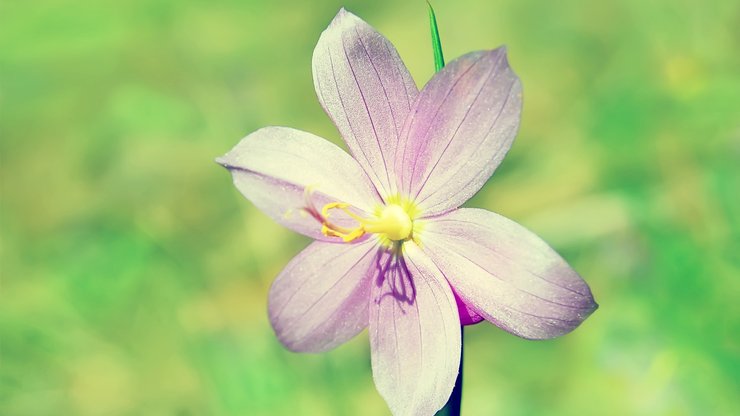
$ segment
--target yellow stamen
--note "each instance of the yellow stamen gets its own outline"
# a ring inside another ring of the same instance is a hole
[[[413,223],[408,213],[400,205],[394,204],[387,205],[381,209],[377,218],[373,219],[364,218],[349,210],[350,205],[346,203],[336,202],[325,204],[321,211],[322,227],[322,234],[327,236],[340,237],[345,242],[351,242],[361,237],[367,233],[371,233],[378,234],[392,241],[401,241],[410,238],[413,230]],[[359,223],[358,227],[350,229],[340,226],[329,221],[330,212],[334,209],[340,209]]]

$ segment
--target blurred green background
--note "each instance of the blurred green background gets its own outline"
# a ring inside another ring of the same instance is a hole
[[[420,86],[434,73],[425,3],[384,1],[34,1],[6,0],[0,3],[0,176],[2,180],[0,222],[0,415],[375,415],[388,413],[372,382],[366,333],[329,354],[299,355],[284,350],[273,335],[266,316],[266,294],[273,277],[309,241],[274,224],[237,193],[227,172],[212,161],[245,135],[264,125],[288,125],[341,141],[314,96],[310,59],[317,38],[342,4],[375,26],[395,44]],[[472,50],[508,45],[510,60],[524,84],[524,113],[519,137],[501,168],[469,205],[495,210],[528,226],[550,242],[589,282],[601,308],[577,330],[557,341],[526,342],[485,323],[466,329],[464,415],[740,415],[740,173],[740,4],[736,1],[463,1],[435,2],[445,54],[448,60]]]

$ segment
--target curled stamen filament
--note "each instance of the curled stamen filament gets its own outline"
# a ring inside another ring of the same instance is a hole
[[[321,215],[323,219],[321,233],[327,236],[340,237],[345,242],[350,242],[364,235],[366,231],[363,226],[365,219],[357,215],[349,210],[350,205],[346,203],[336,202],[328,203],[322,208]],[[354,229],[350,229],[340,226],[329,221],[329,217],[331,209],[339,209],[343,211],[348,215],[357,221],[360,225]]]

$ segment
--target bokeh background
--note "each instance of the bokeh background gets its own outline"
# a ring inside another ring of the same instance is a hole
[[[366,333],[328,354],[299,356],[280,347],[266,317],[266,293],[275,274],[309,241],[274,224],[237,193],[227,172],[212,161],[245,135],[264,125],[283,125],[308,130],[340,144],[340,137],[316,101],[309,64],[316,39],[342,4],[375,26],[395,44],[420,86],[434,73],[424,1],[215,1],[165,0],[97,1],[3,1],[0,5],[0,200],[0,415],[380,415],[388,413],[372,382]],[[525,103],[521,130],[513,149],[487,186],[468,205],[491,209],[523,223],[550,242],[589,282],[601,308],[574,333],[545,343],[521,340],[485,323],[465,330],[464,415],[740,415],[740,171],[740,2],[734,1],[603,1],[463,0],[435,2],[445,54],[448,60],[472,50],[508,45],[511,64],[523,80]]]

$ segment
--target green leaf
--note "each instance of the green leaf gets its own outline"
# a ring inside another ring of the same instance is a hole
[[[427,0],[429,16],[431,33],[432,43],[435,65],[435,71],[439,71],[443,68],[445,64],[436,20],[436,16],[432,6]]]

